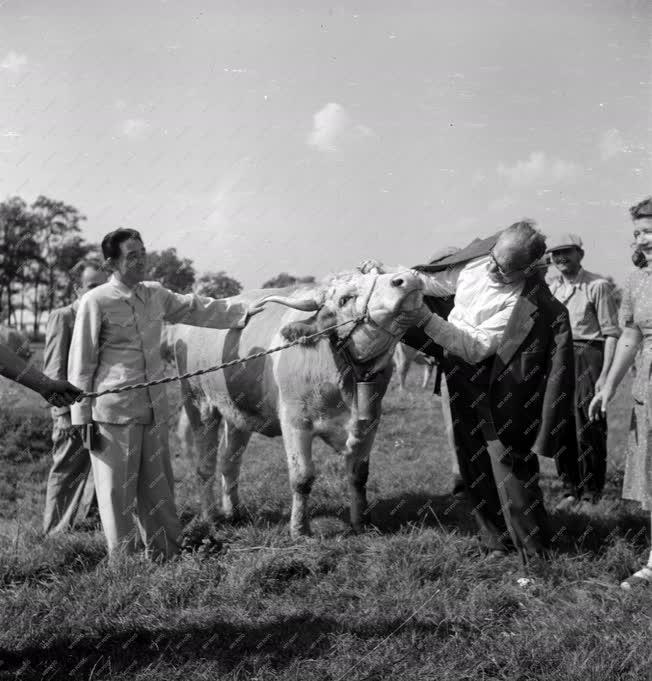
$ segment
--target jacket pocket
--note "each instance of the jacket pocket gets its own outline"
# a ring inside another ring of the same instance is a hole
[[[529,381],[536,378],[537,379],[544,375],[546,368],[546,353],[543,351],[537,351],[535,352],[523,352],[520,356],[520,364],[522,377],[524,381]]]

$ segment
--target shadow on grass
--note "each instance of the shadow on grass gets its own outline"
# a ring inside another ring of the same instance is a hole
[[[152,630],[135,627],[126,631],[70,638],[62,637],[45,646],[32,646],[17,650],[0,652],[0,675],[19,672],[21,678],[52,678],[87,679],[91,676],[101,678],[143,670],[154,671],[158,662],[168,666],[191,660],[218,661],[225,673],[243,665],[243,660],[265,657],[268,664],[278,669],[288,667],[294,660],[321,657],[332,653],[332,634],[348,633],[366,640],[386,637],[395,632],[397,628],[443,639],[455,635],[470,636],[476,629],[464,621],[445,621],[436,626],[412,621],[407,626],[404,619],[393,618],[354,626],[345,626],[333,619],[306,615],[280,618],[262,624],[241,626],[215,621],[199,626]]]
[[[590,515],[578,511],[568,512],[553,512],[549,507],[550,533],[554,550],[564,554],[574,555],[590,553],[599,555],[616,539],[623,538],[641,550],[650,544],[650,527],[649,518],[632,505],[620,503],[613,509],[598,510]],[[370,524],[384,535],[394,534],[411,525],[451,532],[465,536],[476,536],[478,532],[470,504],[465,500],[459,500],[449,495],[430,495],[423,493],[408,493],[392,497],[375,499],[370,502]],[[331,504],[315,504],[311,514],[312,518],[325,516],[334,518],[347,526],[349,525],[349,507]],[[290,521],[288,513],[281,510],[269,510],[258,513],[254,510],[253,520],[266,523],[284,525]]]
[[[407,493],[399,496],[373,499],[369,504],[369,524],[377,529],[382,534],[395,534],[413,523],[426,528],[438,528],[465,534],[475,534],[476,527],[470,512],[470,506],[466,502],[457,500],[449,495],[430,495],[423,493]],[[289,509],[249,509],[250,517],[244,520],[240,519],[237,524],[246,524],[252,522],[276,525],[287,525],[289,521]],[[341,505],[330,503],[315,503],[310,510],[311,519],[327,517],[333,518],[348,526],[350,521],[349,509],[347,505]]]
[[[592,516],[579,513],[557,512],[551,518],[552,548],[562,553],[574,555],[581,554],[599,554],[605,551],[613,541],[619,538],[624,538],[639,549],[643,549],[649,546],[650,540],[650,527],[649,518],[641,514],[628,509],[621,509],[612,515],[602,516]]]
[[[103,546],[87,545],[73,545],[56,549],[56,563],[52,564],[51,559],[48,555],[42,563],[29,562],[29,557],[13,561],[11,558],[5,558],[0,568],[0,589],[6,587],[22,584],[39,584],[43,585],[57,581],[65,574],[87,572],[92,570],[106,557],[106,551]]]

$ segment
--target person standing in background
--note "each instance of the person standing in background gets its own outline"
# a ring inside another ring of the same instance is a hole
[[[602,389],[597,392],[589,407],[589,414],[592,419],[605,419],[607,406],[630,367],[636,360],[637,368],[632,387],[633,408],[628,442],[622,498],[639,502],[645,511],[652,512],[652,267],[652,196],[629,208],[635,227],[634,233],[638,254],[635,264],[638,268],[631,273],[624,287],[619,316],[622,334],[618,341],[613,362]],[[625,590],[652,585],[652,551],[645,565],[620,584]]]
[[[550,282],[550,291],[568,310],[572,330],[575,365],[575,398],[574,402],[577,450],[569,449],[557,461],[557,468],[565,488],[565,496],[557,506],[557,510],[566,510],[579,501],[594,504],[600,499],[604,488],[607,462],[607,419],[590,420],[588,412],[589,404],[595,393],[602,388],[612,363],[617,341],[621,333],[618,323],[618,310],[612,295],[612,285],[603,277],[584,269],[581,264],[584,257],[583,241],[577,234],[564,234],[554,240],[547,250],[560,274]]]
[[[52,407],[53,429],[52,433],[53,449],[53,461],[48,478],[43,523],[44,533],[49,534],[69,530],[86,519],[95,499],[95,493],[89,452],[84,448],[80,432],[71,425],[70,406]],[[52,379],[66,380],[68,376],[68,358],[79,299],[86,292],[106,282],[108,277],[99,260],[86,260],[77,264],[72,271],[77,299],[72,304],[53,310],[48,317],[45,338],[44,361],[44,373]]]

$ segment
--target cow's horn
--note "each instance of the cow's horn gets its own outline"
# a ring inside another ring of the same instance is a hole
[[[281,296],[276,296],[272,295],[259,300],[258,305],[263,305],[267,303],[278,303],[289,307],[295,309],[308,312],[312,311],[316,311],[320,309],[319,303],[314,299],[293,299],[289,297]]]

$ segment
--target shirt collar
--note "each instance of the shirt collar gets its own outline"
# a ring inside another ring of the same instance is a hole
[[[142,285],[138,283],[135,287],[131,288],[127,286],[114,275],[116,274],[112,274],[108,281],[108,283],[115,287],[119,292],[126,296],[136,295],[140,300],[144,302],[143,297],[141,293]]]
[[[555,281],[561,286],[567,285],[571,287],[582,283],[585,277],[585,271],[581,266],[572,282],[565,280],[562,274],[560,273],[556,276]]]

